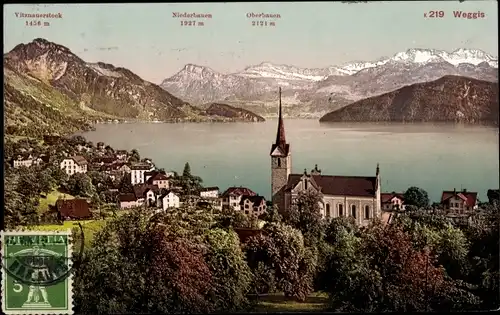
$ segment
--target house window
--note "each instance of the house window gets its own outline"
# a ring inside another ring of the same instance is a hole
[[[365,207],[365,219],[369,219],[370,217],[370,208],[367,204]]]
[[[330,218],[331,214],[330,209],[330,204],[327,203],[326,206],[326,217],[329,218]]]
[[[351,207],[351,213],[352,217],[356,218],[356,207],[357,206],[353,205]]]
[[[343,206],[344,205],[340,204],[338,206],[338,211],[339,217],[343,216]]]
[[[281,167],[281,159],[279,158],[277,158],[277,166],[280,167]]]
[[[249,209],[249,204],[245,204],[245,209]]]

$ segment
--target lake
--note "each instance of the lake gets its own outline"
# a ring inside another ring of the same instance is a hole
[[[293,173],[302,173],[306,167],[309,172],[317,163],[323,174],[338,175],[375,176],[377,161],[380,165],[383,192],[402,191],[413,185],[426,189],[432,201],[439,201],[442,190],[465,189],[478,192],[481,200],[486,201],[486,190],[499,187],[499,129],[481,126],[417,124],[352,124],[338,123],[320,124],[317,120],[285,119],[287,141],[291,144]],[[185,162],[189,162],[193,174],[203,177],[205,186],[218,186],[222,191],[231,186],[245,186],[266,197],[270,198],[270,147],[276,136],[277,120],[269,120],[263,123],[193,123],[173,124],[155,123],[105,124],[96,125],[96,130],[81,134],[94,143],[101,141],[117,149],[138,149],[142,157],[152,158],[157,167],[182,172]]]

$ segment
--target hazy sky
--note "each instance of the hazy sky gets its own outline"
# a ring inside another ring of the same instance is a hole
[[[360,60],[372,60],[411,48],[433,48],[451,51],[460,48],[476,48],[498,56],[497,1],[466,1],[461,3],[454,1],[392,2],[349,4],[329,2],[305,3],[226,3],[146,4],[88,4],[30,5],[12,4],[4,6],[4,52],[10,51],[16,44],[29,42],[40,37],[66,46],[83,59],[90,62],[101,61],[128,68],[145,79],[157,83],[179,71],[185,64],[192,63],[207,66],[219,72],[235,72],[248,66],[266,61],[305,67],[322,67]],[[212,19],[204,19],[205,26],[180,26],[180,20],[194,20],[173,18],[171,12],[203,13],[212,15]],[[61,13],[63,18],[33,19],[48,22],[50,27],[26,26],[26,18],[16,17],[16,13]],[[281,19],[267,19],[276,23],[274,27],[258,27],[250,25],[252,20],[246,17],[248,12],[280,14]],[[454,18],[453,11],[485,12],[485,19]],[[424,13],[432,10],[444,12],[444,18],[424,18]]]

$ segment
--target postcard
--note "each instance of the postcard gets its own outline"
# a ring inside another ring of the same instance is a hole
[[[342,1],[326,2],[235,3],[11,4],[4,6],[4,183],[5,189],[2,246],[2,303],[5,314],[152,313],[334,311],[352,312],[484,310],[498,308],[498,251],[493,240],[498,240],[499,170],[498,10],[496,1]]]

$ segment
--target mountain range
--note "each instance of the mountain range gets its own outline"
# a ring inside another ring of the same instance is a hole
[[[19,44],[4,56],[4,106],[6,134],[30,136],[38,136],[42,134],[61,133],[69,133],[90,128],[90,123],[105,120],[132,120],[173,122],[190,121],[260,121],[264,118],[250,112],[226,105],[222,109],[220,104],[214,105],[208,113],[205,109],[194,106],[172,95],[157,85],[144,80],[127,69],[100,62],[94,63],[86,62],[71,52],[67,47],[39,38],[27,44]]]
[[[283,103],[285,115],[293,117],[320,117],[326,113],[343,107],[355,101],[389,92],[411,84],[431,81],[447,75],[462,76],[494,82],[498,82],[498,59],[480,50],[460,48],[450,53],[442,50],[414,48],[374,61],[362,62],[358,61],[339,66],[331,66],[323,68],[301,68],[293,66],[264,62],[258,65],[248,67],[237,73],[224,74],[207,67],[192,64],[188,64],[176,74],[164,80],[159,86],[174,95],[197,105],[214,102],[222,102],[250,110],[265,117],[276,116],[277,89],[280,85],[283,90]]]
[[[485,124],[498,126],[499,118],[499,95],[498,82],[491,82],[456,76],[445,76],[437,80],[429,82],[418,83],[403,87],[394,91],[355,102],[340,109],[330,112],[321,118],[319,122],[398,122],[402,123],[425,122],[458,122],[470,124]]]

